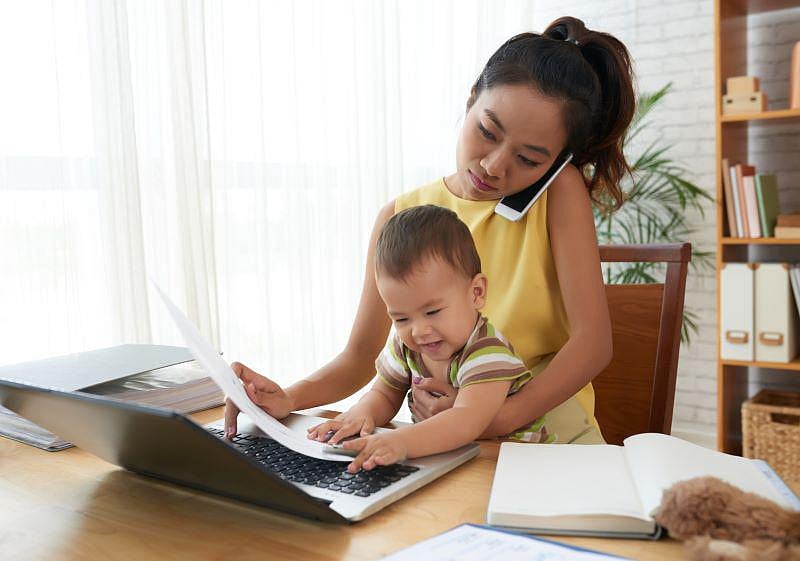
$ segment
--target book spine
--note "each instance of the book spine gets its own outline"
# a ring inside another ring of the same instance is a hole
[[[765,200],[765,195],[763,191],[766,187],[762,183],[762,176],[758,174],[755,178],[755,192],[762,231],[763,237],[772,237],[774,232],[766,213]]]
[[[738,237],[746,237],[743,223],[742,214],[741,202],[739,194],[737,178],[735,168],[731,165],[729,172],[733,196],[732,197],[734,203],[735,219]]]
[[[755,190],[754,177],[751,175],[743,175],[742,180],[744,187],[746,214],[751,238],[758,238],[762,237],[760,222],[758,205]]]
[[[736,164],[734,167],[734,172],[735,176],[741,216],[743,230],[743,237],[750,238],[751,234],[746,203],[743,168],[742,164]]]
[[[724,198],[728,224],[729,236],[733,238],[741,237],[737,225],[733,193],[731,186],[730,166],[728,158],[723,158],[722,163],[723,196]]]

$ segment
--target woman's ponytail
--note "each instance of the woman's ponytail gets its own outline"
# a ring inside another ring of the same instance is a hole
[[[633,88],[633,76],[629,53],[624,44],[610,34],[588,30],[580,19],[564,17],[553,21],[544,32],[544,36],[572,43],[576,45],[597,76],[600,88],[600,100],[593,121],[593,134],[588,137],[581,158],[585,166],[591,165],[595,171],[589,179],[589,192],[604,191],[614,198],[618,207],[622,202],[620,183],[630,169],[623,152],[626,132],[635,112],[635,96]]]

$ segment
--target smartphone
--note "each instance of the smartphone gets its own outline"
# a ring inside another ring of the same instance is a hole
[[[496,213],[512,221],[516,221],[520,220],[573,157],[571,153],[566,154],[558,157],[548,171],[538,180],[533,184],[519,192],[502,198],[494,209]]]

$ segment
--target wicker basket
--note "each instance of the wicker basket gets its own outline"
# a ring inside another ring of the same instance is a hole
[[[748,458],[757,458],[766,461],[785,480],[800,481],[800,393],[766,390],[762,390],[756,396],[742,404],[742,421],[743,455]]]

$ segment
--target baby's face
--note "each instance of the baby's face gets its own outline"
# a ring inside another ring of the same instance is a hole
[[[446,361],[464,346],[476,324],[477,312],[485,303],[486,277],[481,274],[470,280],[446,263],[436,258],[429,258],[424,261],[403,281],[382,273],[377,276],[377,286],[398,334],[406,346],[436,361]]]

